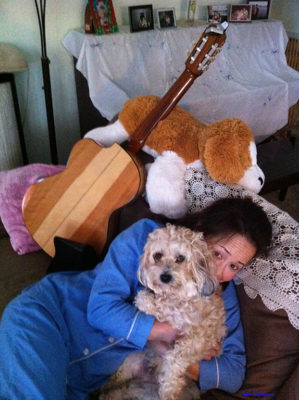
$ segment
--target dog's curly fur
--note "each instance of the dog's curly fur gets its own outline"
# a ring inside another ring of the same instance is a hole
[[[120,368],[103,392],[107,392],[100,399],[146,399],[145,386],[152,391],[148,398],[152,399],[173,400],[183,398],[196,398],[192,396],[187,397],[186,386],[186,371],[189,365],[200,360],[225,337],[225,311],[216,275],[216,269],[211,255],[201,233],[185,228],[167,224],[165,228],[157,229],[150,234],[141,257],[138,278],[145,288],[137,293],[135,304],[141,311],[154,316],[160,322],[167,322],[184,333],[166,353],[163,357],[153,355],[151,350],[135,354],[129,357]],[[147,369],[147,385],[143,384],[137,388],[138,384],[122,386],[121,391],[112,390],[110,394],[105,390],[113,387],[121,381],[129,382],[137,372],[144,371],[144,365]]]

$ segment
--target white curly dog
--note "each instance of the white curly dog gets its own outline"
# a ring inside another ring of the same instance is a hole
[[[154,316],[159,322],[168,322],[183,333],[177,340],[174,345],[161,356],[149,349],[142,352],[135,353],[128,357],[117,372],[103,389],[100,398],[105,400],[132,399],[170,400],[199,398],[199,390],[194,391],[196,385],[189,387],[189,381],[186,377],[186,371],[189,365],[200,360],[224,338],[226,332],[224,307],[218,282],[216,276],[216,268],[211,255],[201,233],[192,231],[186,228],[168,224],[163,228],[157,229],[150,234],[141,257],[138,278],[145,289],[139,291],[135,299],[135,304],[141,311]]]

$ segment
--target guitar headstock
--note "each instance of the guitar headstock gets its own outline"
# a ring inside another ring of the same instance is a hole
[[[228,22],[224,22],[218,25],[212,24],[207,27],[203,33],[194,47],[190,55],[187,59],[185,64],[188,70],[189,70],[194,74],[199,76],[207,69],[209,65],[214,59],[217,54],[221,49],[226,40],[226,36],[225,32],[228,26]]]

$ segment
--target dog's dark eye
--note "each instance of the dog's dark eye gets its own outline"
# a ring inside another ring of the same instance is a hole
[[[182,255],[178,255],[176,258],[176,263],[181,263],[185,261],[185,256]]]
[[[163,255],[161,252],[156,252],[155,254],[154,252],[153,258],[155,262],[156,262],[160,261]]]

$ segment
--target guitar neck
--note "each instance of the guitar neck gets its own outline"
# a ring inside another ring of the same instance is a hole
[[[187,67],[168,91],[158,103],[156,107],[154,108],[137,128],[131,138],[130,142],[128,146],[128,151],[133,153],[137,153],[143,146],[147,138],[153,129],[155,128],[159,121],[163,120],[168,115],[194,82],[198,75],[193,74]]]
[[[186,61],[186,67],[184,71],[168,91],[161,99],[156,106],[136,129],[131,138],[128,147],[128,151],[132,153],[137,153],[143,146],[147,138],[159,122],[165,118],[172,110],[193,83],[197,77],[201,75],[207,68],[210,63],[214,60],[215,56],[224,43],[226,38],[225,31],[227,27],[227,23],[226,22],[218,26],[211,25],[206,29],[194,47],[190,55]]]

